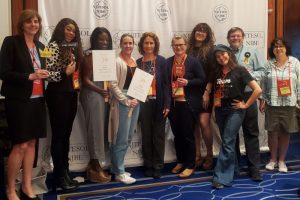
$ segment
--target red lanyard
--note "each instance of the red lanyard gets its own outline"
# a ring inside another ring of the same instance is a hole
[[[174,55],[174,59],[171,73],[172,80],[174,80],[175,77],[177,79],[178,77],[183,78],[185,70],[185,66],[184,63],[187,57],[187,55],[185,54],[182,59],[180,63],[176,63],[175,57]],[[178,70],[175,68],[181,68],[181,70],[182,74],[180,76],[176,71]],[[175,69],[175,73],[174,71]]]
[[[37,63],[33,52],[34,52],[35,46],[32,50],[32,52],[30,48],[29,50],[31,57],[33,66],[39,69],[40,68],[41,68],[39,64]]]
[[[276,80],[278,80],[278,78],[276,66],[274,67],[275,71]],[[288,80],[290,80],[290,62],[288,66],[289,71],[289,75]],[[283,69],[283,73],[284,72],[286,67]],[[283,78],[282,80],[284,80]]]

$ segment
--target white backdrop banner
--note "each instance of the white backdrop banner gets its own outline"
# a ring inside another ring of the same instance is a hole
[[[41,41],[47,44],[55,27],[59,20],[66,17],[74,19],[79,26],[84,49],[89,49],[89,38],[94,28],[100,26],[104,26],[111,32],[113,40],[113,48],[119,53],[119,41],[122,34],[127,33],[133,35],[136,45],[133,55],[136,59],[140,57],[137,47],[137,43],[143,32],[150,31],[155,32],[161,40],[160,54],[166,57],[172,56],[171,43],[171,38],[175,35],[179,34],[188,37],[196,24],[202,22],[208,23],[214,31],[217,43],[227,44],[226,36],[229,29],[234,26],[238,26],[244,29],[246,34],[245,41],[245,45],[257,47],[266,59],[267,29],[267,0],[156,0],[66,0],[62,1],[44,0],[38,0],[39,12],[42,18],[43,30],[41,37]],[[86,167],[89,158],[86,143],[86,131],[84,125],[84,119],[80,103],[74,124],[71,138],[70,161],[70,166],[71,170],[80,171]],[[138,130],[127,153],[125,164],[130,166],[142,164],[140,132]],[[167,126],[166,152],[165,161],[173,161],[175,157],[172,140],[172,134]],[[44,163],[49,163],[48,141],[42,141],[40,151],[40,161]],[[267,146],[266,136],[263,127],[263,117],[260,115],[260,123],[261,135],[260,140],[262,149]],[[216,134],[215,144],[219,141]],[[214,145],[214,149],[218,149],[218,145]],[[102,164],[107,165],[108,161]]]

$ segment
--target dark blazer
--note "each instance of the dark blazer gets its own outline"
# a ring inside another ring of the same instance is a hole
[[[156,79],[156,96],[157,110],[157,114],[161,116],[162,118],[162,112],[164,108],[170,108],[171,96],[170,83],[167,78],[167,72],[165,58],[159,55],[157,55],[156,58],[156,69],[155,73]],[[142,58],[140,58],[137,60],[137,64],[140,69],[142,68]]]
[[[185,69],[185,73],[183,78],[187,79],[188,80],[188,84],[184,88],[184,94],[185,92],[187,102],[192,110],[197,115],[201,107],[203,90],[205,82],[206,76],[205,78],[205,73],[202,66],[199,61],[195,58],[189,55],[188,55],[184,63]],[[172,70],[174,58],[174,55],[166,60],[167,72],[169,81],[171,82],[172,78]]]
[[[28,80],[29,74],[34,72],[34,70],[31,57],[24,38],[23,36],[9,36],[4,39],[1,49],[0,56],[0,78],[3,80],[1,90],[1,94],[7,98],[21,99],[24,100],[29,99],[32,94],[33,82],[34,81]],[[45,59],[40,57],[39,49],[44,49],[44,46],[41,42],[35,41],[36,48],[40,59],[42,69],[45,67]]]

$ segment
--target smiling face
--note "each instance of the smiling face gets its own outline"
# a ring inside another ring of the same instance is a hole
[[[103,32],[98,35],[97,44],[97,49],[102,50],[107,50],[109,45],[109,37],[107,33]]]
[[[241,47],[243,43],[244,37],[241,31],[237,30],[237,31],[231,33],[228,38],[228,42],[231,48],[236,49],[240,48]]]
[[[134,43],[133,39],[129,36],[125,36],[125,38],[124,36],[120,44],[121,50],[122,53],[124,54],[131,55],[132,52],[134,47]]]
[[[33,36],[37,33],[38,33],[40,26],[40,25],[39,21],[37,17],[33,17],[33,18],[26,20],[23,24],[22,29],[23,27],[23,32],[25,35],[29,35]]]
[[[172,47],[174,52],[176,56],[181,56],[185,54],[187,49],[186,41],[182,38],[178,39],[173,39],[172,43]]]
[[[205,30],[199,30],[201,31],[196,31],[194,36],[195,38],[196,43],[203,43],[205,40],[207,36],[207,32],[203,31]]]
[[[278,41],[274,46],[273,48],[273,52],[276,58],[279,58],[281,56],[286,56],[286,52],[287,52],[285,45],[281,42],[283,41]]]
[[[155,43],[154,39],[153,38],[148,36],[148,37],[145,38],[143,42],[143,49],[146,55],[147,54],[152,54],[154,53]]]
[[[215,54],[216,61],[220,64],[220,65],[225,66],[229,63],[230,56],[229,56],[228,52],[224,51],[217,51]]]
[[[76,34],[76,29],[75,25],[71,24],[69,24],[65,26],[64,30],[64,34],[65,40],[66,42],[70,42],[75,38]]]

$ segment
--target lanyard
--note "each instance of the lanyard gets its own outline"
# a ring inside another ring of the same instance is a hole
[[[40,66],[36,61],[34,51],[35,47],[31,50],[30,48],[29,50],[32,62],[33,66],[33,67],[38,69],[41,68]]]
[[[153,66],[153,75],[155,78],[156,68],[156,57],[155,55],[153,62],[152,61],[153,65],[151,67]],[[145,71],[145,62],[147,61],[144,61],[144,57],[143,56],[142,63],[142,70]]]
[[[185,67],[184,63],[187,57],[187,55],[185,54],[180,62],[181,63],[176,63],[175,57],[174,57],[172,69],[171,74],[171,75],[173,82],[175,77],[176,79],[180,77],[181,78],[183,78],[185,70]],[[181,68],[181,70],[182,74],[178,74],[176,71],[177,71],[176,68]],[[175,70],[175,73],[174,71]]]
[[[276,65],[274,65],[275,73],[276,80],[278,80],[277,70]],[[289,71],[289,75],[288,80],[290,80],[290,62],[288,66]],[[286,67],[283,69],[283,72],[284,72]],[[283,74],[282,75],[282,81],[283,79]]]

